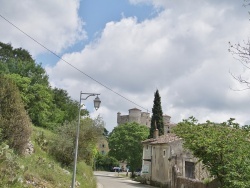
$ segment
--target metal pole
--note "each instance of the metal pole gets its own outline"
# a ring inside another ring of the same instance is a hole
[[[80,92],[80,96],[79,109],[78,121],[76,133],[76,140],[75,149],[74,164],[73,176],[72,180],[72,184],[71,188],[75,188],[76,171],[77,162],[78,148],[79,133],[80,125],[80,120],[81,104],[81,100],[82,100],[81,96],[82,92]]]

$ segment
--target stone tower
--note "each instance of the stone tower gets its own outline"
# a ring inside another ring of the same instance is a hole
[[[121,114],[119,111],[117,114],[117,123],[118,125],[123,124],[130,122],[134,122],[144,125],[148,127],[150,127],[151,122],[150,113],[146,112],[140,112],[142,111],[136,108],[131,108],[133,109],[129,109],[129,115],[121,115]]]

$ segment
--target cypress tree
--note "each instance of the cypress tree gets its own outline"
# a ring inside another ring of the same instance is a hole
[[[161,97],[160,97],[158,89],[157,89],[154,96],[154,104],[152,110],[153,115],[152,113],[151,123],[150,132],[149,138],[153,138],[153,134],[156,127],[155,126],[156,123],[157,128],[159,131],[159,135],[163,135],[164,134],[164,130],[163,115],[161,104]]]

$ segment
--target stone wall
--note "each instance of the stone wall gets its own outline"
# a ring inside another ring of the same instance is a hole
[[[219,183],[215,180],[211,182],[206,184],[200,181],[192,180],[194,179],[189,179],[182,177],[177,177],[177,181],[175,182],[177,182],[176,187],[172,187],[175,188],[217,188],[219,187]]]

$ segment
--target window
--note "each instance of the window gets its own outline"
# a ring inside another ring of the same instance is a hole
[[[163,157],[166,157],[166,150],[164,148],[163,153]]]
[[[103,143],[102,145],[103,149],[105,146]]]
[[[105,153],[105,151],[101,151],[102,155],[106,154]]]
[[[146,145],[146,146],[147,151],[149,146],[147,145]]]
[[[195,164],[193,162],[185,161],[185,177],[193,179],[195,178]]]

